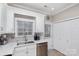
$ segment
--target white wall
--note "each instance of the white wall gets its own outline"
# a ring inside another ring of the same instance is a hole
[[[57,23],[53,24],[53,36],[54,44],[54,48],[63,53],[66,55],[79,55],[79,49],[78,44],[79,46],[79,19],[75,19],[73,20],[67,21],[59,23]]]

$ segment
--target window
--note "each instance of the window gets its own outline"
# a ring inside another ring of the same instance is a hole
[[[32,35],[33,27],[33,22],[21,21],[17,21],[17,28],[18,36],[28,35]]]
[[[51,33],[50,35],[51,29],[51,25],[49,24],[45,24],[45,37],[50,37]]]

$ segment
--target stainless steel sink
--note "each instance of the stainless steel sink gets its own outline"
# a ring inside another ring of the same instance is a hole
[[[34,43],[34,41],[30,41],[26,42],[26,44],[30,43]]]

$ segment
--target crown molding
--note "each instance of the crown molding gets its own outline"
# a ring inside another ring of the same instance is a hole
[[[54,16],[68,9],[77,5],[79,4],[77,3],[70,5],[65,8],[64,8],[61,10],[57,12],[52,16]]]
[[[22,5],[14,3],[10,4],[12,3],[8,3],[8,6],[16,7],[19,8],[30,11],[36,12],[41,14],[48,15],[46,12],[40,11],[40,10],[28,7],[26,7]]]
[[[10,6],[20,8],[22,9],[31,11],[39,13],[46,15],[50,15],[48,13],[40,10],[28,7],[26,7],[20,4],[12,3],[13,4],[9,3],[7,4]],[[54,16],[70,8],[78,4],[79,3],[75,3],[75,4],[70,5],[56,12],[54,12],[56,13],[51,15]]]

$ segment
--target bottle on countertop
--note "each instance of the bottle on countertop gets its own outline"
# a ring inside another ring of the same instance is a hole
[[[35,33],[34,36],[34,40],[40,40],[40,37],[38,33]]]

